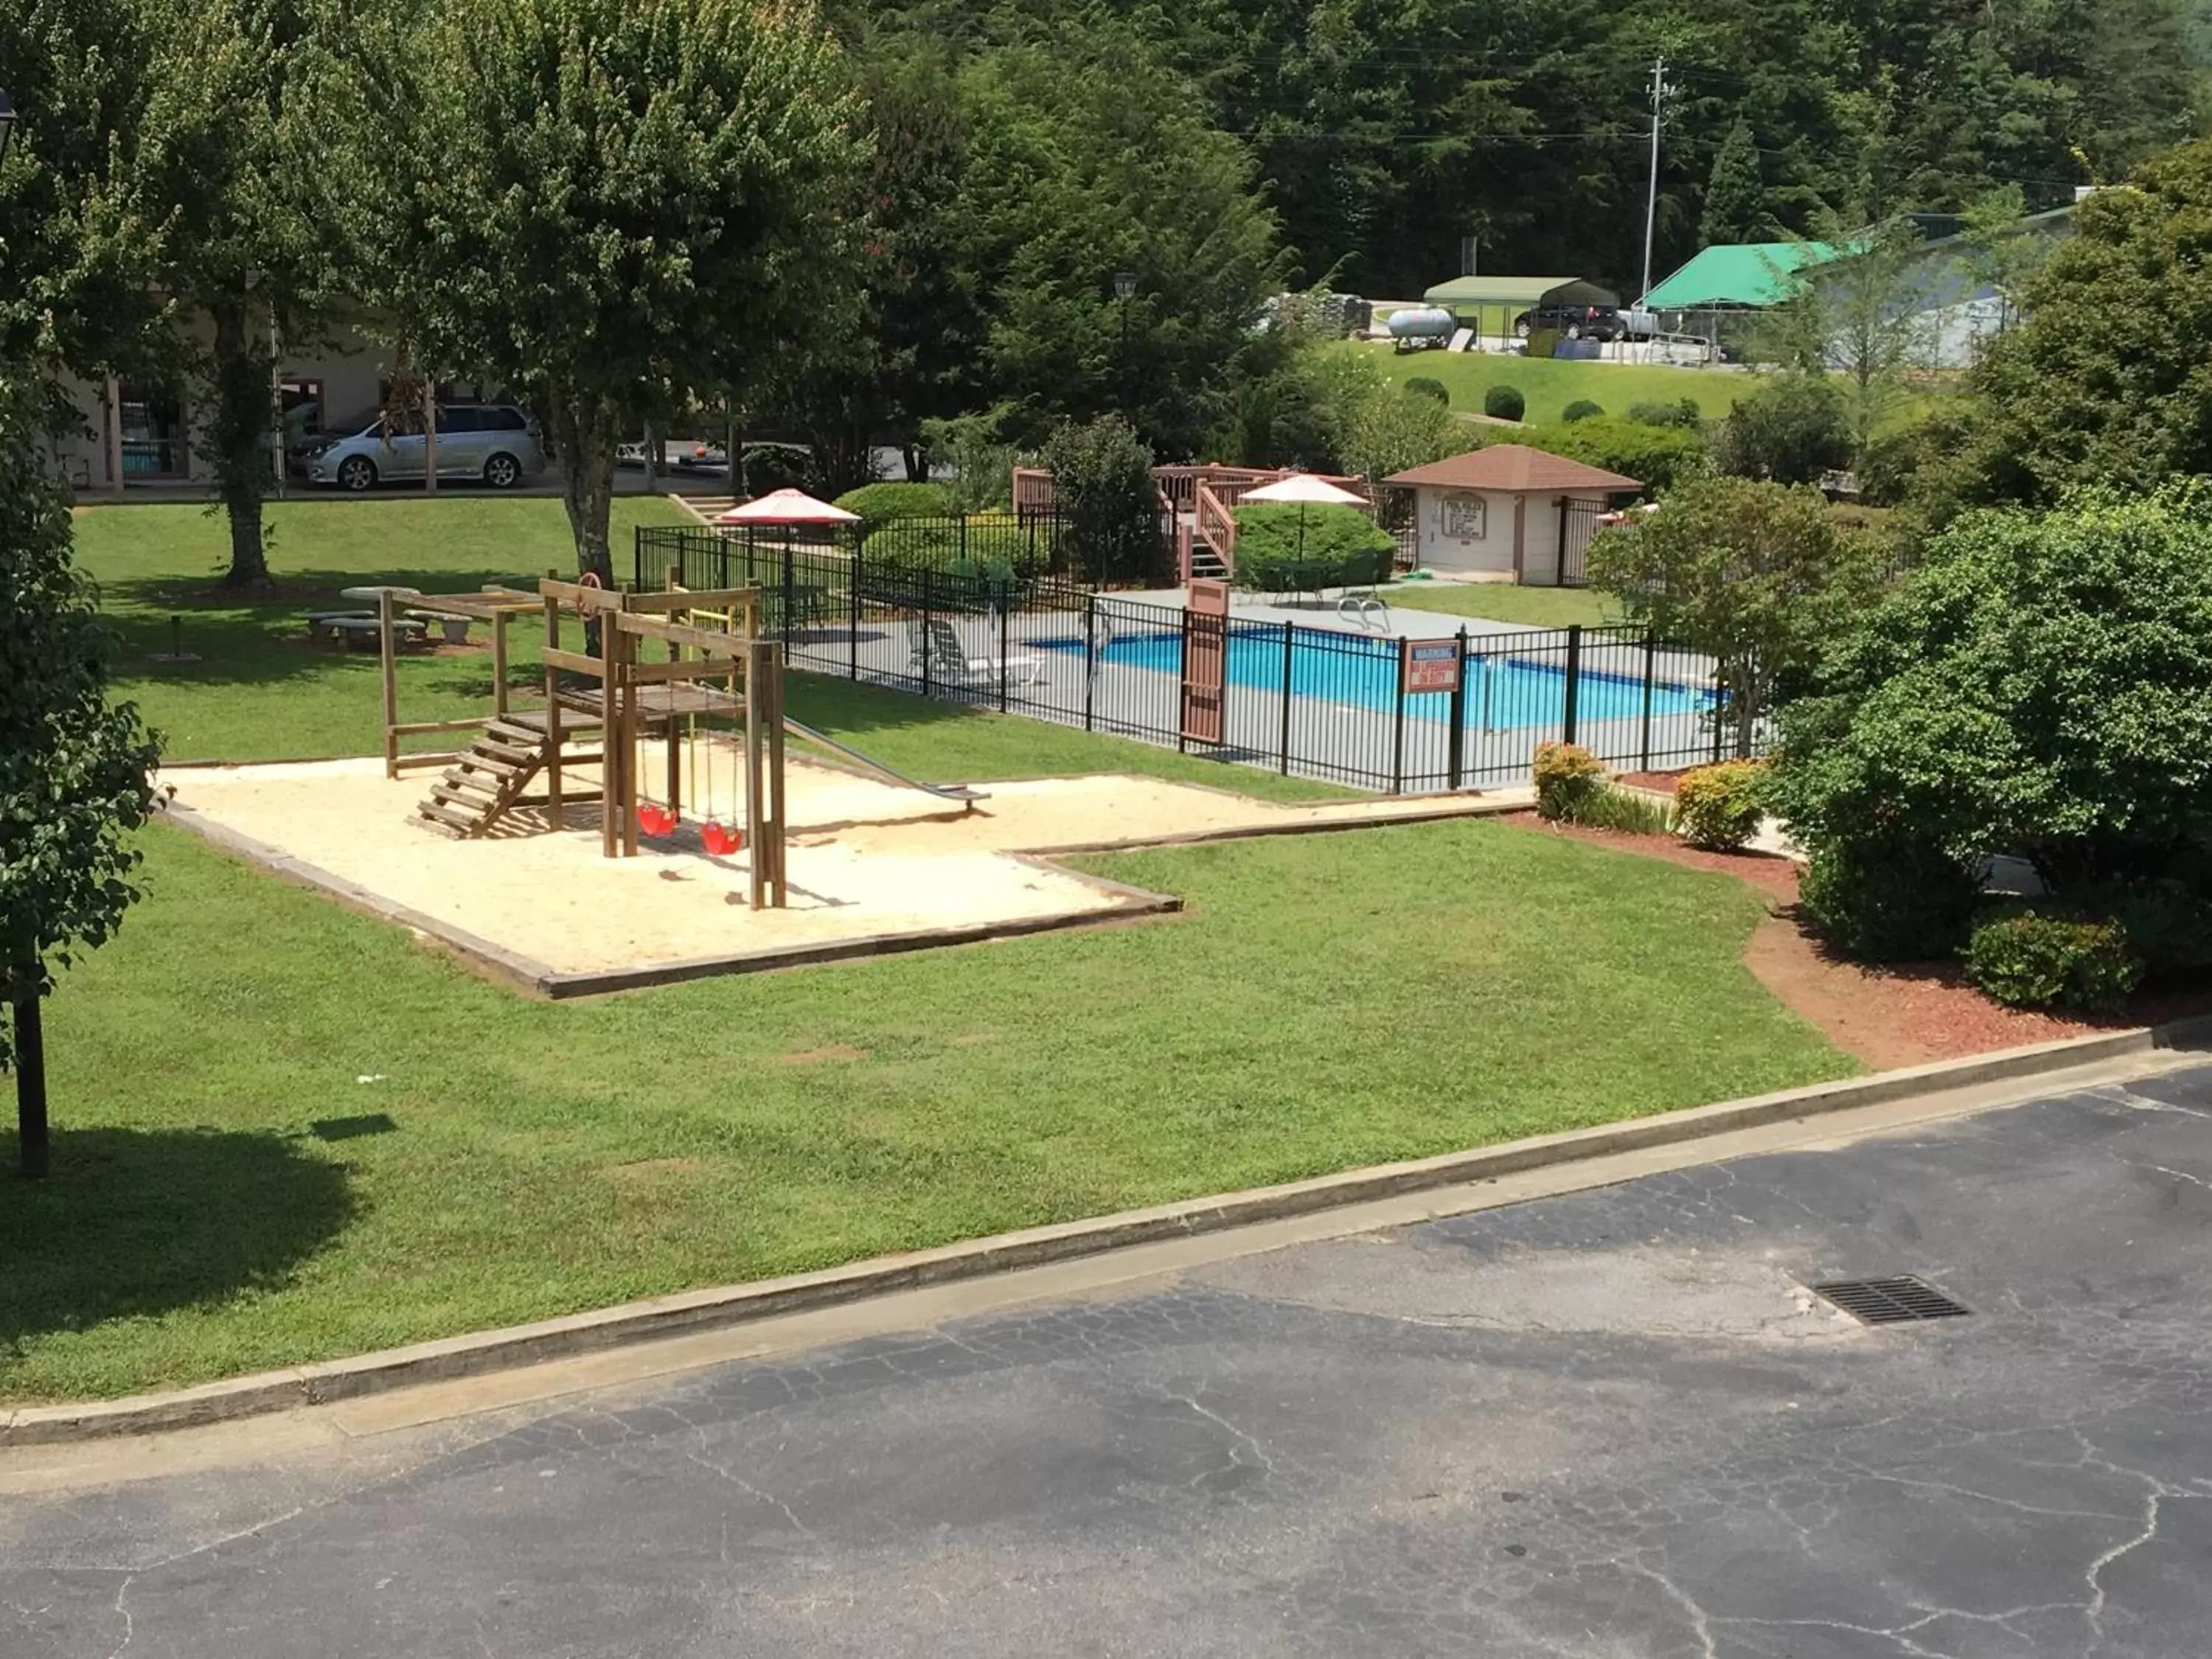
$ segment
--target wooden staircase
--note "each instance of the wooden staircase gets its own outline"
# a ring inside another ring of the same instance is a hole
[[[491,832],[508,811],[520,805],[542,804],[545,797],[526,798],[526,790],[545,769],[552,750],[546,717],[542,711],[520,711],[491,718],[467,750],[449,766],[416,810],[416,821],[451,839],[478,838]],[[597,765],[603,759],[602,723],[597,715],[562,710],[561,766]],[[596,787],[563,788],[563,804],[598,800],[600,793]]]

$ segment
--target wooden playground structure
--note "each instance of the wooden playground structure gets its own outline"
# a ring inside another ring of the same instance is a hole
[[[546,823],[558,829],[567,806],[598,801],[603,857],[636,856],[641,836],[670,836],[680,822],[687,784],[684,763],[702,720],[742,719],[743,829],[709,816],[698,835],[708,857],[745,851],[753,910],[787,906],[784,666],[781,644],[762,635],[759,587],[629,592],[548,574],[533,592],[495,585],[471,593],[414,596],[406,602],[430,611],[486,622],[492,631],[493,710],[488,718],[422,722],[398,720],[394,592],[378,595],[386,778],[418,767],[444,769],[414,815],[422,826],[456,840],[486,837],[524,809],[543,809]],[[543,620],[544,704],[525,709],[512,706],[507,676],[509,623],[534,611]],[[401,739],[429,733],[472,733],[467,748],[432,753],[402,753]],[[660,738],[665,766],[656,800],[641,758],[647,738]],[[583,624],[585,650],[564,645],[563,625],[572,619]],[[587,767],[598,775],[588,786],[572,775]]]

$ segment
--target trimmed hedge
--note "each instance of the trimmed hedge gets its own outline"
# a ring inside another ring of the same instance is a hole
[[[955,519],[917,525],[893,522],[869,530],[862,544],[863,557],[891,564],[946,568],[964,559],[977,565],[1000,562],[1017,567],[1034,556],[1027,532],[1019,526],[1000,519],[970,520],[964,527]]]
[[[1389,580],[1395,562],[1395,541],[1358,509],[1345,506],[1298,506],[1273,503],[1242,504],[1231,510],[1238,526],[1235,561],[1235,580],[1237,586],[1272,592],[1310,592],[1330,587],[1372,585]]]
[[[1589,419],[1603,416],[1606,412],[1603,406],[1592,400],[1578,399],[1567,404],[1562,413],[1561,419],[1563,424],[1572,424]]]
[[[1691,844],[1708,850],[1735,851],[1745,846],[1757,832],[1764,814],[1763,781],[1767,769],[1756,761],[1731,761],[1693,769],[1679,779],[1675,796],[1677,819],[1684,836]]]
[[[1673,403],[1659,401],[1639,401],[1631,404],[1626,411],[1626,420],[1640,424],[1696,429],[1702,424],[1702,410],[1696,399],[1686,397]]]
[[[1518,422],[1524,418],[1526,407],[1524,396],[1516,386],[1498,383],[1488,387],[1484,395],[1484,413],[1491,417]]]
[[[1605,767],[1589,751],[1577,745],[1548,740],[1537,747],[1531,772],[1537,793],[1539,815],[1547,820],[1581,822],[1581,814],[1608,785]]]
[[[957,510],[950,492],[944,486],[932,483],[880,482],[858,487],[836,498],[834,505],[858,514],[872,526],[893,518],[956,517]]]
[[[1416,376],[1406,381],[1403,389],[1407,393],[1427,398],[1437,403],[1449,407],[1450,400],[1449,389],[1443,382],[1431,377]]]
[[[2110,922],[2068,920],[2027,909],[1988,920],[1975,928],[1962,955],[1966,980],[1994,1000],[2008,1006],[2028,1008],[2062,1007],[2106,1012],[2119,1007],[2141,981],[2144,964],[2120,929]]]
[[[1978,884],[1960,862],[1936,848],[1900,836],[1869,834],[1863,837],[1814,842],[1799,884],[1799,906],[1816,932],[1850,957],[1871,962],[1926,961],[1950,956],[1961,945],[1979,900]]]

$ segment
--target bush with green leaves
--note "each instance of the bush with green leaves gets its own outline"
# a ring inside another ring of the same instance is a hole
[[[1707,850],[1734,851],[1745,847],[1757,832],[1765,815],[1765,765],[1756,761],[1730,761],[1691,769],[1678,781],[1675,794],[1676,819],[1686,841]]]
[[[1826,375],[1794,371],[1772,377],[1735,404],[1723,424],[1714,451],[1715,465],[1724,474],[1787,484],[1816,484],[1825,473],[1850,466],[1854,454],[1847,403],[1842,392]]]
[[[860,486],[837,497],[833,504],[857,514],[871,526],[892,519],[951,517],[956,513],[951,494],[944,486],[932,483],[884,481]]]
[[[1701,407],[1694,398],[1685,397],[1674,402],[1641,400],[1630,404],[1626,412],[1627,420],[1644,425],[1697,428],[1701,425],[1703,418]]]
[[[1449,407],[1450,401],[1449,388],[1441,381],[1426,376],[1417,376],[1409,379],[1405,382],[1403,389],[1407,393],[1426,398],[1440,404]]]
[[[1235,582],[1239,586],[1273,592],[1316,592],[1325,588],[1371,585],[1389,580],[1395,556],[1395,541],[1359,510],[1347,506],[1299,506],[1277,503],[1247,503],[1231,509],[1238,527],[1235,558]]]
[[[1814,932],[1850,958],[1871,962],[1922,962],[1949,957],[1961,945],[1980,898],[1979,884],[1964,864],[1932,844],[1880,826],[1868,826],[1864,834],[1825,837],[1814,841],[1799,884],[1799,909]]]
[[[1517,422],[1524,418],[1526,407],[1525,398],[1517,387],[1506,384],[1495,384],[1487,388],[1484,395],[1483,409],[1486,415],[1493,418]]]
[[[968,520],[930,520],[919,522],[893,519],[868,532],[862,544],[863,558],[876,563],[946,569],[964,561],[979,566],[996,562],[1019,568],[1037,562],[1042,549],[1027,528],[1006,517],[995,515]]]
[[[1152,475],[1153,455],[1125,419],[1110,414],[1083,424],[1064,423],[1054,430],[1045,450],[1062,524],[1062,547],[1079,574],[1091,581],[1142,580],[1157,578],[1163,546],[1158,489]]]
[[[2109,922],[2069,919],[2026,908],[1984,921],[1975,927],[1962,954],[1966,980],[1997,1002],[2024,1008],[2058,1007],[2108,1012],[2119,1008],[2141,981],[2144,965],[2121,929]]]
[[[1662,493],[1707,471],[1708,462],[1704,441],[1698,431],[1675,426],[1657,426],[1600,415],[1567,424],[1533,426],[1503,441],[1522,442],[1635,479],[1647,489]]]
[[[1825,908],[1847,936],[1891,909],[1890,848],[1909,844],[1919,869],[1943,869],[1945,889],[1995,854],[2026,858],[2058,902],[2078,906],[2092,893],[2181,878],[2200,891],[2212,813],[2212,489],[2193,485],[2142,499],[2085,495],[2048,514],[1987,512],[1966,516],[1923,546],[1922,564],[1883,600],[1843,617],[1804,695],[1783,709],[1774,807],[1813,856]]]
[[[1604,416],[1606,412],[1601,405],[1590,399],[1577,399],[1568,404],[1562,413],[1561,422],[1570,424]]]
[[[1608,784],[1606,769],[1589,751],[1576,744],[1549,740],[1538,745],[1533,759],[1532,777],[1537,793],[1539,817],[1553,821],[1580,821],[1580,814]]]
[[[1589,827],[1630,834],[1659,836],[1669,834],[1677,825],[1676,815],[1667,801],[1644,791],[1631,789],[1607,782],[1572,807],[1568,820]]]

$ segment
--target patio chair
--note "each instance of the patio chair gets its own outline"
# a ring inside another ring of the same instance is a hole
[[[951,621],[941,617],[909,620],[910,672],[933,684],[967,686],[997,684],[1002,671],[1012,684],[1033,685],[1045,682],[1045,665],[1042,659],[1029,656],[970,657]]]

